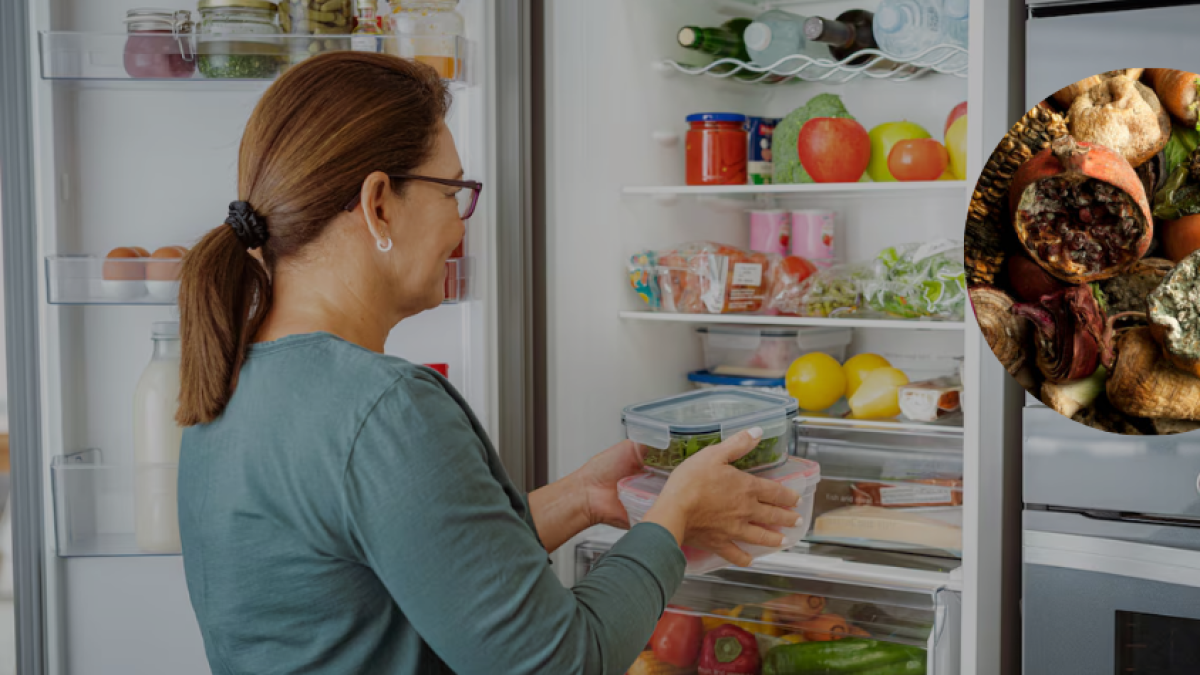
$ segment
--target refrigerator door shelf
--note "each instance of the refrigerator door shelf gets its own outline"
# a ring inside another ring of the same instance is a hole
[[[180,555],[175,504],[175,487],[178,475],[178,464],[128,465],[104,463],[100,449],[53,457],[51,469],[57,551],[59,557],[102,557]],[[139,508],[144,516],[140,537],[137,524]]]
[[[84,81],[144,81],[202,83],[220,88],[222,83],[269,82],[293,65],[310,56],[329,51],[351,51],[351,35],[304,35],[238,34],[236,39],[206,34],[143,34],[49,31],[40,31],[41,78],[48,80]],[[454,55],[422,56],[423,42],[433,38],[404,35],[382,35],[366,38],[375,40],[374,51],[403,55],[431,65],[447,75],[444,80],[456,87],[467,83],[463,66],[467,55],[467,41],[462,37],[437,37],[439,54],[452,51]],[[447,50],[441,43],[451,41],[453,46]],[[127,69],[126,63],[131,63],[135,78]]]
[[[743,81],[770,85],[798,81],[844,84],[861,77],[902,82],[912,80],[927,74],[938,73],[963,78],[967,76],[967,51],[960,46],[948,44],[934,46],[907,60],[899,60],[876,49],[861,50],[839,62],[823,58],[819,60],[804,54],[789,55],[768,66],[761,66],[732,58],[722,58],[703,66],[699,66],[668,60],[660,62],[655,69],[665,73],[676,72],[692,76],[705,75],[718,79],[734,78]],[[865,56],[870,58],[866,63],[854,63]]]

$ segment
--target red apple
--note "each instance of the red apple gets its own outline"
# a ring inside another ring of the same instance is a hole
[[[844,118],[813,118],[804,124],[798,136],[797,149],[801,163],[816,183],[858,182],[866,170],[871,157],[870,139],[866,130],[855,120]]]
[[[955,120],[967,114],[967,102],[964,101],[953,108],[947,119],[944,130],[944,136]]]
[[[898,181],[935,181],[945,172],[949,164],[949,157],[945,146],[933,139],[910,139],[896,142],[888,156],[888,169]]]

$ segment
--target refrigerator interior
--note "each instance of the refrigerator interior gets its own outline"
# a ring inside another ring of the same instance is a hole
[[[908,82],[859,79],[843,84],[807,82],[775,86],[684,75],[662,65],[664,59],[707,63],[675,44],[676,31],[683,25],[716,26],[734,16],[752,16],[771,5],[802,14],[834,17],[851,8],[875,9],[879,1],[758,3],[682,0],[624,0],[602,3],[549,3],[546,22],[547,149],[547,329],[550,370],[547,387],[551,479],[571,473],[597,452],[624,438],[620,414],[624,406],[688,390],[687,373],[703,366],[700,342],[694,331],[713,317],[667,317],[675,320],[645,321],[645,305],[630,289],[624,266],[637,251],[708,239],[743,247],[748,245],[747,208],[828,208],[836,211],[841,261],[871,260],[882,247],[943,237],[962,239],[965,208],[983,162],[1014,119],[1013,59],[1023,6],[1008,2],[971,2],[970,78],[933,74]],[[921,125],[940,141],[949,110],[964,100],[970,100],[967,181],[888,190],[875,186],[845,191],[813,189],[766,199],[726,195],[695,196],[646,186],[684,186],[685,115],[698,112],[735,112],[753,116],[782,117],[818,93],[838,93],[850,113],[867,129],[884,122],[906,119]],[[1015,592],[1008,575],[1016,564],[1001,555],[1001,541],[1020,525],[1011,515],[1019,486],[1011,468],[1012,426],[1019,396],[986,346],[969,310],[963,324],[948,330],[918,330],[911,324],[856,328],[849,352],[963,357],[965,382],[963,434],[962,673],[1001,672],[1002,632],[1013,630],[1012,612],[1003,601]],[[567,550],[555,562],[565,582],[573,578]],[[999,413],[981,421],[978,412]]]
[[[81,557],[60,557],[55,545],[55,501],[77,502],[89,533],[129,536],[133,513],[126,474],[131,472],[134,388],[151,355],[150,323],[178,318],[175,306],[50,305],[44,281],[38,287],[41,310],[45,506],[47,644],[49,673],[160,672],[166,663],[176,673],[207,673],[200,635],[186,594],[181,556],[141,556],[132,545],[117,546],[116,557],[95,557],[97,546],[75,547]],[[244,125],[267,84],[196,79],[173,82],[47,80],[33,73],[40,256],[88,254],[102,256],[116,246],[191,245],[224,219],[227,203],[236,199],[237,151]],[[494,317],[490,308],[495,202],[486,189],[467,229],[468,302],[444,305],[403,322],[389,338],[385,351],[417,363],[447,363],[451,380],[495,436]],[[454,83],[455,102],[449,121],[467,177],[489,183],[494,175],[489,126],[492,120],[490,38],[495,19],[492,2],[463,0],[458,9],[467,22],[466,82]],[[118,0],[32,0],[33,66],[39,66],[39,30],[123,33],[125,11],[138,6]],[[107,477],[62,482],[76,487],[55,494],[50,468],[55,456],[99,448]],[[80,58],[120,62],[121,54],[84,54]],[[173,0],[169,8],[196,10],[193,1]]]

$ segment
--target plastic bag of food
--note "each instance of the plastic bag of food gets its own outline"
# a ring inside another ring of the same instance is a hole
[[[962,241],[943,239],[924,243],[915,243],[886,248],[880,252],[874,264],[876,278],[862,285],[863,300],[871,309],[904,318],[934,317],[960,320],[964,313],[967,291]]]
[[[874,277],[869,263],[853,263],[834,266],[819,270],[803,282],[799,291],[800,298],[799,315],[811,317],[833,317],[857,311],[861,303],[860,285]]]
[[[632,257],[630,268],[630,280],[635,290],[655,310],[674,313],[711,314],[730,313],[755,313],[761,310],[766,299],[769,282],[770,255],[711,242],[698,242],[667,251],[647,251]]]
[[[818,269],[812,262],[802,257],[794,256],[783,257],[773,256],[771,261],[769,293],[764,314],[775,315],[798,316],[801,310],[801,303],[805,283]]]

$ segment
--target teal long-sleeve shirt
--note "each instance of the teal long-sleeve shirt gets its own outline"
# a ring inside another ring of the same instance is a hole
[[[572,589],[560,584],[536,535],[526,498],[510,482],[478,421],[451,385],[431,370],[360,348],[328,334],[314,333],[254,346],[241,372],[236,392],[220,419],[185,430],[179,474],[179,514],[186,582],[212,671],[219,675],[416,673],[501,674],[620,674],[633,663],[683,576],[684,558],[670,533],[655,524],[638,524]]]

